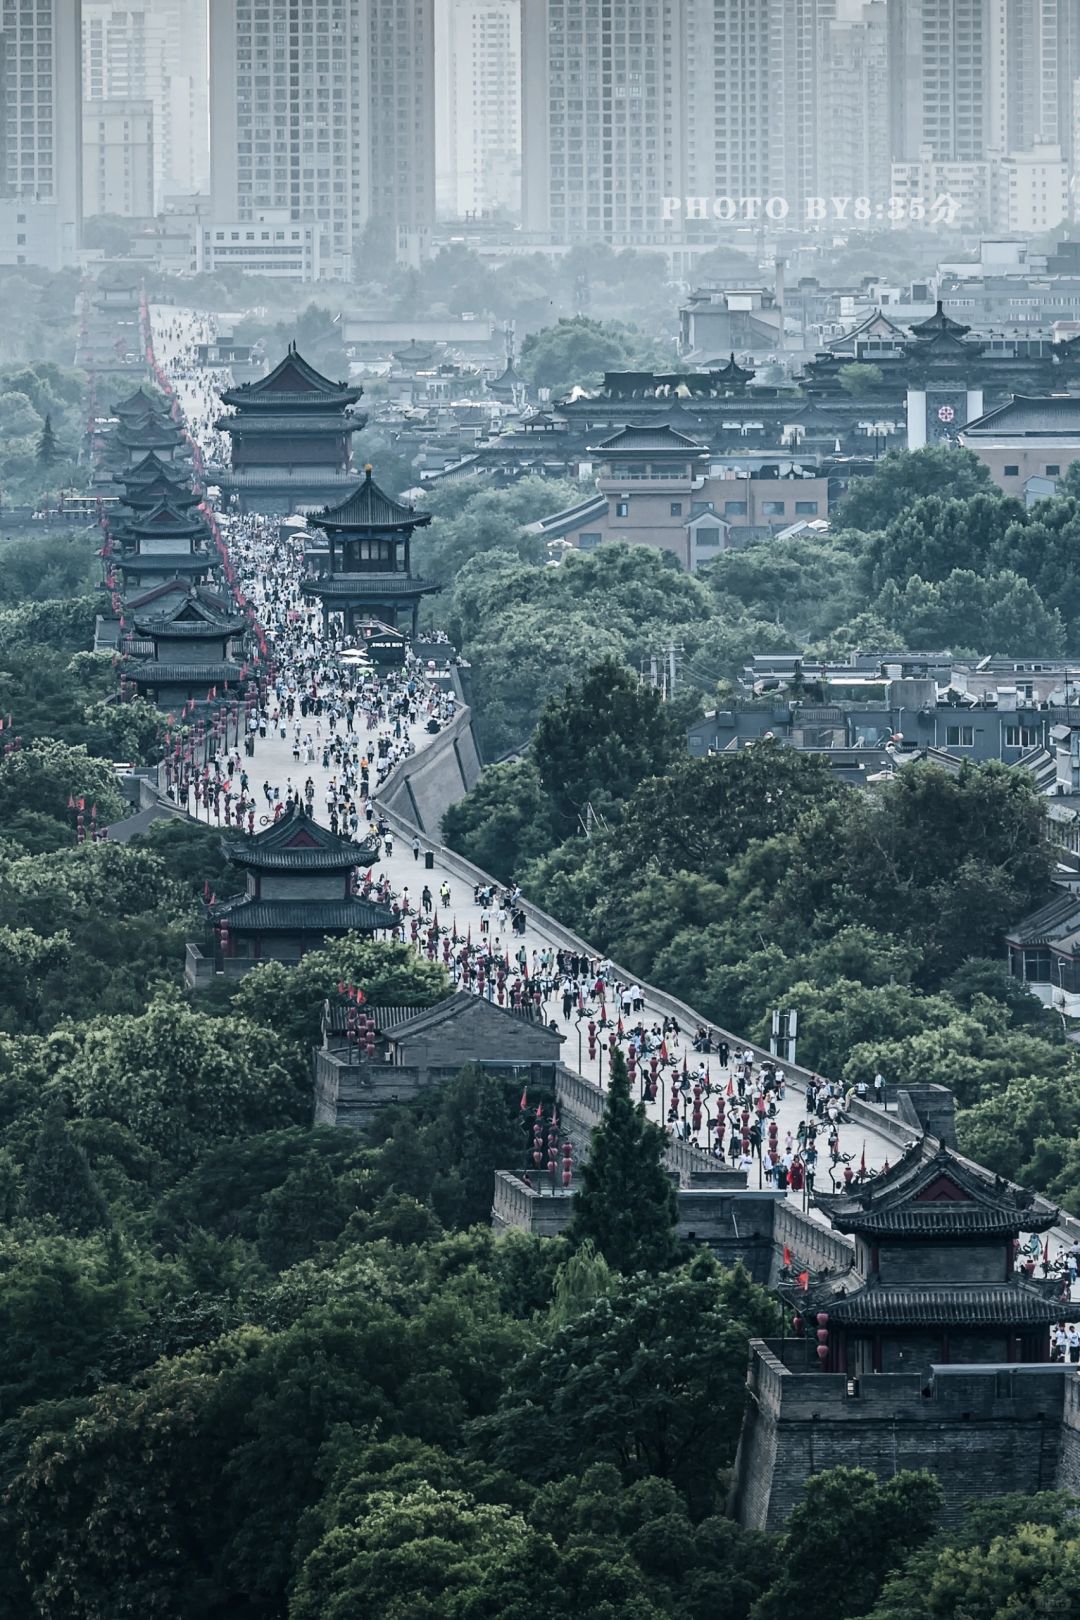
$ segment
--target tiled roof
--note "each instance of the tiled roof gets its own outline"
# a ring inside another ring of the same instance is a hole
[[[468,991],[460,990],[432,1006],[419,1012],[406,1022],[402,1022],[394,1032],[394,1040],[402,1039],[428,1030],[456,1018],[478,1006],[482,1007],[487,1015],[502,1018],[509,1017],[519,1021],[534,1022],[526,1010],[500,1006]],[[554,1048],[565,1038],[560,1032],[550,1030],[545,1023],[534,1024],[538,1031],[550,1037]]]
[[[971,328],[956,321],[944,313],[943,301],[938,299],[934,315],[921,322],[913,324],[909,329],[911,333],[921,336],[931,337],[939,333],[946,333],[959,337],[969,332]]]
[[[365,478],[341,502],[316,514],[310,514],[309,521],[321,528],[404,529],[428,525],[431,521],[431,515],[399,502],[386,494],[373,480],[373,471],[370,465],[365,468]]]
[[[327,900],[249,900],[245,894],[219,903],[211,909],[215,920],[226,920],[231,931],[240,932],[291,932],[295,931],[337,933],[353,931],[367,933],[396,928],[398,920],[389,908],[357,899]]]
[[[146,636],[163,640],[223,640],[242,632],[246,623],[243,619],[225,620],[204,620],[180,621],[167,618],[153,619],[136,618],[135,624]]]
[[[588,448],[593,452],[656,451],[707,453],[707,447],[665,424],[651,426],[626,426],[607,439]]]
[[[1074,440],[1080,433],[1080,395],[1030,396],[1017,395],[1010,400],[965,425],[964,433],[981,432],[1036,436],[1059,435]]]
[[[124,668],[123,673],[126,679],[151,685],[186,684],[197,684],[209,688],[240,680],[240,665],[229,662],[206,664],[187,664],[147,660],[130,663]]]
[[[294,804],[272,824],[255,835],[223,836],[221,845],[223,854],[233,864],[252,869],[349,869],[358,865],[370,865],[378,853],[377,843],[357,843],[331,831],[307,815],[302,808]]]
[[[403,1006],[380,1007],[365,1002],[360,1005],[360,1011],[374,1018],[377,1032],[389,1032],[426,1010],[419,1007]],[[335,997],[325,1002],[322,1024],[326,1034],[343,1034],[347,1028],[347,1014],[353,1003]]]
[[[888,1171],[867,1184],[838,1195],[824,1195],[815,1199],[838,1231],[849,1233],[912,1235],[923,1233],[943,1236],[953,1232],[962,1236],[984,1230],[1000,1234],[1045,1231],[1054,1224],[1058,1210],[1046,1201],[967,1160],[926,1137]]]
[[[327,596],[341,596],[359,599],[419,595],[440,590],[439,586],[410,575],[391,573],[330,574],[301,581],[301,589],[304,595]]]
[[[845,1297],[831,1299],[828,1308],[830,1321],[851,1325],[958,1326],[986,1326],[1050,1323],[1080,1312],[1080,1302],[1071,1307],[1019,1284],[981,1284],[975,1283],[921,1287],[885,1286],[871,1285]]]
[[[330,400],[355,400],[361,397],[362,389],[330,380],[302,357],[296,348],[295,343],[291,343],[284,357],[267,375],[223,392],[220,397],[227,403],[271,405],[282,399],[325,405]]]
[[[180,574],[194,574],[208,572],[215,562],[208,552],[197,551],[191,552],[163,553],[135,553],[121,554],[117,560],[121,570],[125,572],[137,572],[153,575],[161,573],[171,577]]]
[[[1040,908],[1023,919],[1006,933],[1006,939],[1010,944],[1021,945],[1045,944],[1061,935],[1063,931],[1070,931],[1080,920],[1080,896],[1066,890],[1059,891]]]

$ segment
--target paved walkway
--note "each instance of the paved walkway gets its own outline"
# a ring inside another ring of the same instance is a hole
[[[153,308],[152,315],[156,359],[173,380],[191,431],[204,434],[217,411],[213,393],[221,374],[200,374],[187,362],[191,344],[212,332],[206,318],[172,308]],[[469,935],[478,943],[483,915],[472,894],[435,855],[434,870],[428,871],[409,846],[396,840],[390,857],[384,857],[377,871],[388,871],[394,891],[417,909],[426,882],[435,897],[440,924],[453,923],[459,936]],[[315,819],[326,821],[326,787],[332,771],[323,770],[321,759],[297,766],[292,757],[291,736],[285,741],[273,735],[256,741],[254,760],[245,760],[253,789],[258,790],[264,779],[279,787],[284,799],[287,780],[302,784],[309,774],[315,783]],[[732,1068],[722,1068],[715,1054],[702,1058],[678,1038],[667,1041],[671,1066],[665,1071],[657,1100],[649,1106],[650,1116],[663,1123],[672,1100],[672,1089],[685,1062],[692,1076],[704,1060],[715,1094],[704,1103],[702,1127],[696,1139],[703,1147],[708,1140],[707,1126],[725,1092]],[[563,1019],[561,999],[555,994],[543,1009],[564,1034],[563,1060],[593,1082],[605,1083],[607,1061],[602,1039],[595,1058],[589,1058],[587,1027],[591,1013]],[[851,1123],[840,1124],[840,1151],[857,1166],[863,1154],[870,1170],[898,1157],[895,1145],[872,1129]],[[491,923],[494,940],[513,955],[523,942],[528,955],[559,944],[534,919],[526,901],[527,928],[523,938],[499,932],[497,920]],[[805,1112],[802,1087],[789,1087],[777,1115],[781,1151],[788,1132],[795,1134]],[[829,1190],[831,1182],[826,1144],[827,1128],[819,1127],[818,1189]],[[661,1010],[646,996],[643,1016],[647,1025],[663,1022]],[[437,900],[443,882],[450,886],[450,904],[445,908]],[[418,751],[431,740],[422,729],[413,738]],[[751,1185],[758,1184],[757,1166],[751,1173]],[[801,1196],[791,1191],[788,1196],[802,1204]],[[317,633],[317,618],[312,618],[313,633]],[[264,626],[272,640],[273,626]],[[228,539],[228,519],[222,525]]]

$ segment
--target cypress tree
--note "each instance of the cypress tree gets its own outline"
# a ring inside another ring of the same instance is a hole
[[[54,1216],[63,1230],[73,1235],[84,1235],[109,1225],[107,1206],[84,1152],[71,1135],[61,1105],[54,1101],[49,1108],[27,1168],[26,1202],[31,1214]]]
[[[667,1139],[663,1129],[647,1119],[643,1105],[632,1102],[626,1062],[618,1048],[612,1054],[609,1088],[603,1120],[593,1133],[589,1160],[582,1169],[569,1235],[575,1245],[589,1240],[610,1267],[626,1275],[639,1271],[658,1272],[670,1266],[678,1256],[675,1229],[677,1206],[675,1189],[663,1162]]]
[[[50,466],[60,458],[60,448],[51,423],[51,413],[46,413],[43,426],[36,449],[36,459],[41,466]]]

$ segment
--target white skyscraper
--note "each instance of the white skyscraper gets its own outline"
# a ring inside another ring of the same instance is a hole
[[[55,267],[76,262],[82,214],[82,156],[79,0],[3,0],[0,9],[0,225],[0,263],[37,263]]]
[[[435,0],[436,59],[441,67],[435,78],[436,166],[436,197],[439,214],[450,218],[503,211],[516,214],[520,207],[521,121],[521,0]]]
[[[123,6],[118,0],[83,0],[83,95],[88,102],[146,100],[152,103],[155,199],[158,208],[167,193],[192,193],[206,190],[209,183],[209,85],[207,0],[145,0]]]

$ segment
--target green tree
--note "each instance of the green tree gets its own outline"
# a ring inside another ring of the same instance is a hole
[[[588,1158],[580,1172],[569,1235],[574,1244],[589,1241],[610,1266],[628,1276],[638,1271],[656,1272],[669,1267],[676,1255],[675,1225],[677,1210],[674,1188],[663,1161],[668,1139],[664,1130],[647,1119],[643,1104],[632,1102],[625,1058],[617,1047],[611,1057],[608,1089],[602,1123],[593,1131]]]
[[[838,380],[842,389],[853,399],[865,399],[880,395],[884,384],[884,375],[880,367],[874,364],[853,362],[841,367],[838,373]]]
[[[577,683],[569,683],[560,697],[549,699],[540,715],[531,747],[542,786],[551,800],[557,825],[568,831],[576,828],[588,805],[610,814],[645,778],[662,775],[685,744],[658,692],[643,683],[623,664],[610,658],[593,665]]]
[[[936,494],[957,499],[992,490],[988,469],[972,452],[934,445],[911,452],[894,450],[878,462],[871,476],[853,481],[835,516],[835,521],[845,528],[867,532],[884,529],[889,523],[903,514],[921,497]]]
[[[529,1480],[555,1479],[598,1462],[612,1463],[628,1481],[652,1474],[671,1481],[687,1498],[692,1514],[708,1512],[718,1493],[718,1472],[733,1459],[742,1416],[748,1339],[775,1326],[775,1306],[740,1267],[724,1273],[706,1255],[698,1255],[689,1266],[653,1277],[640,1273],[625,1279],[617,1290],[542,1338],[517,1367],[495,1415],[475,1426],[476,1451]]]
[[[36,457],[39,465],[47,468],[53,466],[60,457],[61,451],[52,424],[51,413],[47,412],[38,441],[36,451]]]
[[[632,328],[613,322],[603,323],[578,314],[572,318],[560,318],[556,325],[527,336],[522,348],[521,368],[536,388],[550,388],[554,396],[559,397],[575,385],[587,387],[598,383],[605,371],[653,366],[666,372],[674,369],[672,352],[642,336]]]
[[[444,813],[441,833],[446,844],[480,868],[506,882],[512,879],[528,860],[543,855],[555,841],[551,823],[551,806],[541,784],[535,761],[530,752],[524,757],[486,767],[470,792]]]
[[[84,1236],[105,1226],[109,1219],[106,1204],[83,1151],[73,1139],[59,1101],[54,1101],[49,1108],[27,1169],[26,1186],[26,1204],[33,1214],[53,1216],[63,1232],[77,1236]]]
[[[91,808],[96,807],[99,821],[102,825],[121,818],[127,807],[116,786],[115,777],[108,762],[91,756],[85,747],[76,747],[51,739],[41,739],[0,759],[0,820],[6,828],[17,814],[27,811],[41,813],[63,823],[75,814],[69,808],[69,799],[83,800],[88,824]],[[67,836],[74,842],[74,830]]]
[[[891,1570],[931,1537],[944,1498],[938,1480],[928,1472],[901,1472],[881,1482],[867,1469],[840,1467],[808,1478],[804,1499],[792,1512],[781,1544],[780,1573],[753,1608],[753,1620],[787,1620],[794,1611],[807,1620],[835,1620],[840,1614],[853,1620],[870,1610]]]

